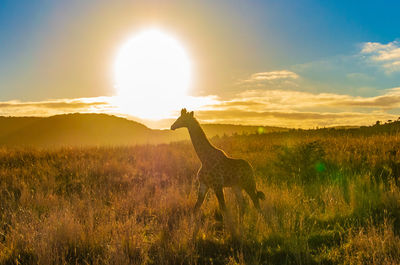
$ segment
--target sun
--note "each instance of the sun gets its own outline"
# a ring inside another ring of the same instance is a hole
[[[114,67],[116,88],[120,106],[123,112],[142,118],[153,118],[151,119],[163,118],[163,115],[172,109],[177,107],[178,101],[187,95],[191,79],[191,62],[183,46],[174,38],[170,35],[162,31],[155,29],[147,29],[136,34],[125,43],[119,50],[117,54]]]

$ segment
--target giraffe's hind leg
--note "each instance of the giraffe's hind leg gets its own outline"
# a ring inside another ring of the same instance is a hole
[[[244,189],[250,197],[250,198],[253,202],[254,206],[257,210],[261,210],[259,199],[262,198],[261,193],[260,195],[256,188],[256,183],[255,183],[253,175],[250,176],[252,177],[248,177],[248,180],[246,184],[245,182]]]
[[[241,178],[241,185],[250,197],[256,209],[260,211],[261,209],[259,202],[259,199],[264,197],[263,193],[257,191],[256,186],[254,175],[252,168],[251,168],[249,164],[249,167],[245,167]]]
[[[256,209],[260,211],[261,210],[259,202],[259,198],[257,194],[257,192],[255,189],[251,191],[247,191],[247,192],[249,195]]]
[[[232,188],[234,192],[237,202],[239,206],[239,223],[242,223],[242,221],[245,209],[245,203],[241,188],[237,186],[236,186]]]
[[[229,212],[226,206],[224,197],[223,188],[221,187],[217,187],[219,188],[214,188],[215,193],[219,203],[220,209],[222,211],[224,219],[224,221],[231,233],[232,237],[237,238],[239,237],[235,228],[234,221],[233,221]]]

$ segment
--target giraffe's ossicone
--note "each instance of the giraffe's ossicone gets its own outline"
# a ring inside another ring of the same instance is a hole
[[[248,162],[242,159],[237,159],[229,157],[222,150],[217,148],[210,143],[199,123],[194,117],[193,112],[188,112],[182,108],[181,115],[170,128],[173,130],[184,127],[188,129],[193,146],[202,164],[197,174],[199,181],[199,188],[197,201],[195,206],[195,210],[199,209],[203,202],[206,194],[210,188],[214,190],[218,200],[221,210],[225,211],[226,207],[223,192],[223,187],[230,187],[233,189],[242,209],[243,205],[242,190],[245,190],[252,200],[256,208],[260,210],[259,199],[265,199],[264,193],[257,190],[252,167]]]

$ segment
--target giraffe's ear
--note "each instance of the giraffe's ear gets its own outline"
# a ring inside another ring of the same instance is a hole
[[[181,111],[181,115],[185,115],[187,112],[187,111],[184,107]]]
[[[192,111],[188,113],[190,114],[189,115],[192,117],[194,116],[194,112]]]

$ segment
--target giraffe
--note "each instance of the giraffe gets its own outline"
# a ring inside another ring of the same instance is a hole
[[[248,162],[242,159],[237,159],[227,156],[223,150],[217,148],[210,143],[199,123],[195,118],[193,111],[188,113],[186,109],[181,109],[181,116],[171,125],[171,130],[173,130],[184,127],[188,129],[190,137],[196,153],[201,162],[197,175],[199,182],[197,202],[194,207],[195,213],[200,208],[209,189],[213,189],[218,200],[219,206],[222,212],[226,212],[226,206],[223,191],[223,187],[231,187],[234,192],[240,208],[243,212],[243,199],[242,190],[245,190],[252,200],[255,207],[260,211],[259,199],[265,199],[264,193],[257,190],[252,167]]]

